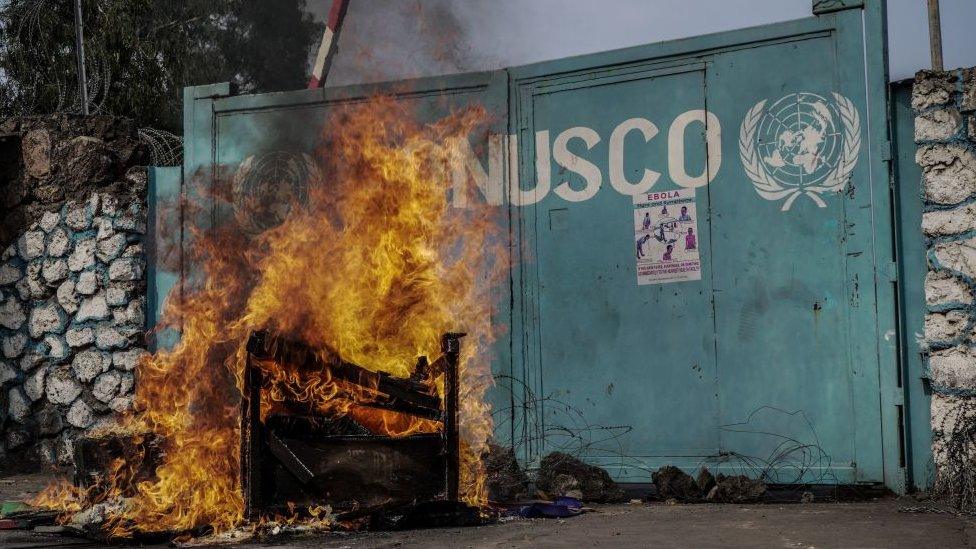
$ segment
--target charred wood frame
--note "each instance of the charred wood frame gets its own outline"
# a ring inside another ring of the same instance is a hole
[[[247,344],[248,354],[243,383],[241,426],[241,478],[246,517],[256,519],[263,514],[283,510],[289,503],[296,506],[329,505],[337,511],[416,504],[428,501],[459,502],[460,446],[458,415],[460,333],[446,333],[441,340],[442,356],[431,364],[422,356],[412,377],[405,379],[369,370],[343,360],[335,354],[319,353],[304,343],[277,337],[265,332],[253,332]],[[335,379],[366,389],[372,397],[360,405],[441,422],[443,426],[440,433],[393,437],[370,433],[348,417],[326,417],[307,411],[269,414],[262,422],[261,392],[265,379],[257,361],[272,361],[305,371],[328,372]],[[432,393],[427,378],[444,373],[444,400]]]

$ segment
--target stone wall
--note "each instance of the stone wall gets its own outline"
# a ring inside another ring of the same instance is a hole
[[[135,165],[144,159],[134,128],[127,121],[105,117],[0,120],[4,140],[0,176],[4,199],[4,215],[0,230],[0,451],[7,466],[40,462],[63,465],[71,464],[72,440],[86,430],[113,420],[115,413],[131,408],[135,365],[145,352],[145,259],[143,239],[146,231],[146,170]]]
[[[912,103],[915,114],[916,161],[922,169],[922,187],[925,206],[922,227],[927,243],[928,271],[925,283],[927,309],[923,347],[927,354],[928,377],[932,390],[932,424],[934,439],[933,450],[938,482],[953,492],[974,479],[966,469],[976,471],[976,461],[970,448],[961,454],[960,440],[970,437],[976,428],[976,333],[976,168],[976,68],[941,72],[923,71],[917,74],[913,90]]]

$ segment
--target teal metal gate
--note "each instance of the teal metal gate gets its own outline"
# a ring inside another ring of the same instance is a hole
[[[496,437],[515,446],[530,465],[550,450],[564,450],[607,468],[621,482],[649,482],[649,471],[666,464],[764,476],[770,482],[879,483],[903,490],[898,406],[903,404],[898,382],[898,331],[884,45],[884,4],[876,1],[815,1],[813,18],[497,71],[382,85],[235,97],[226,85],[186,90],[184,194],[212,188],[219,172],[286,158],[300,166],[316,145],[321,129],[308,121],[323,120],[331,106],[389,92],[433,119],[461,105],[480,103],[494,113],[493,122],[471,137],[479,168],[477,197],[499,207],[499,219],[509,225],[514,266],[499,299],[499,322],[507,325],[507,337],[497,344],[495,406]],[[213,204],[198,224],[219,223],[228,213]]]

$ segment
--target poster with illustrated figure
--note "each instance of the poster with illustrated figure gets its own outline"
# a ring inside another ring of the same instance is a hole
[[[698,240],[698,220],[694,188],[678,190],[646,193],[634,197],[635,250],[637,270],[638,285],[701,280],[701,267]]]

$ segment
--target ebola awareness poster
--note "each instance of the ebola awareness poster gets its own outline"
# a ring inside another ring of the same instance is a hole
[[[681,190],[655,192],[634,196],[634,237],[638,284],[643,285],[697,280],[701,280],[701,266],[699,250],[698,217],[694,189],[679,189]]]

